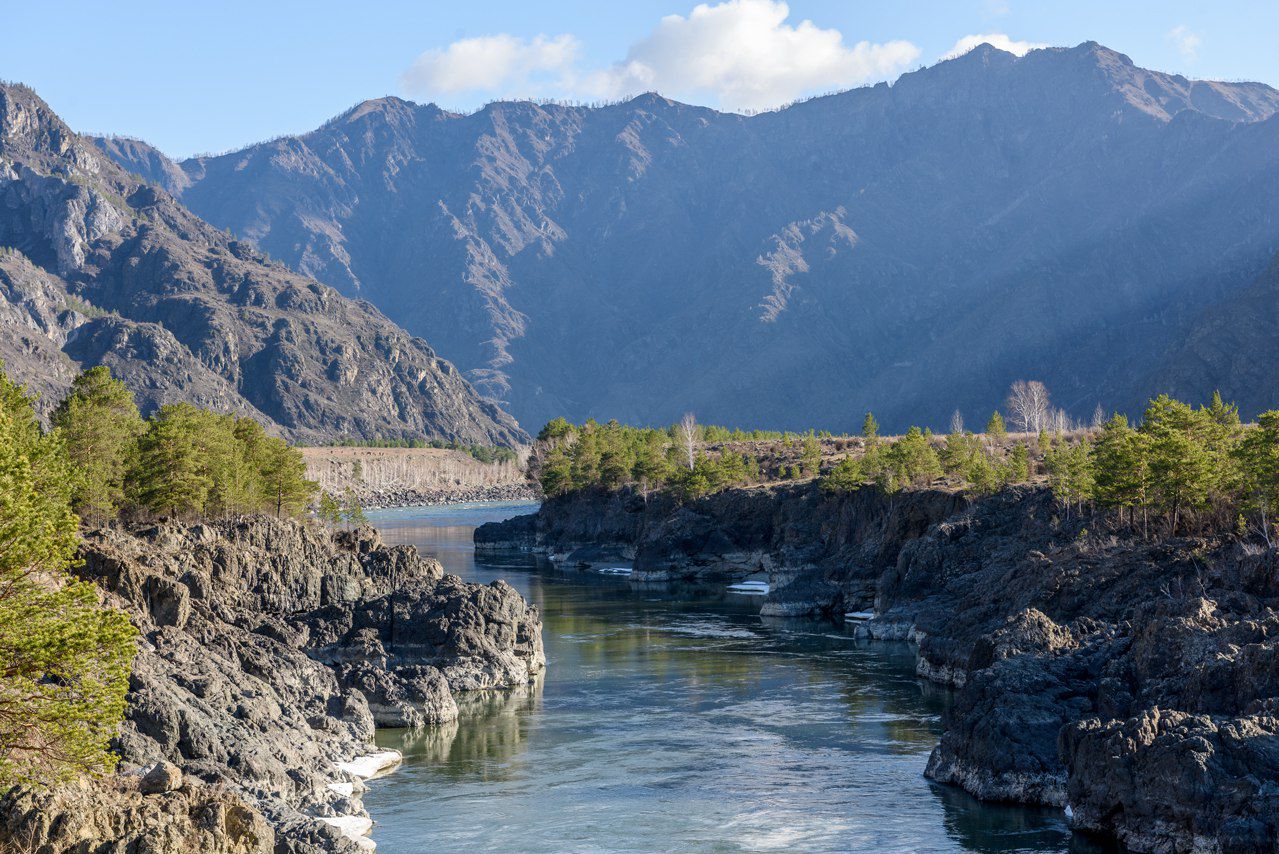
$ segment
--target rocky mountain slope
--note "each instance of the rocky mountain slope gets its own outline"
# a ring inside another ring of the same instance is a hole
[[[106,363],[130,387],[144,411],[179,400],[250,415],[294,438],[425,436],[487,444],[512,444],[524,438],[516,423],[495,404],[482,398],[460,374],[420,339],[407,334],[367,303],[344,298],[333,289],[296,274],[194,216],[167,193],[127,173],[91,143],[75,135],[29,88],[0,84],[0,324],[0,353],[10,375],[44,392],[46,410],[80,367]]]
[[[634,578],[732,579],[766,571],[773,587],[762,608],[773,616],[856,610],[868,612],[855,631],[870,637],[915,642],[919,675],[958,689],[944,717],[944,732],[925,773],[984,798],[1062,808],[1074,828],[1116,836],[1129,850],[1148,852],[1273,852],[1279,841],[1274,799],[1279,788],[1279,581],[1279,550],[1233,537],[1146,540],[1104,514],[1066,513],[1042,487],[1015,487],[971,503],[957,494],[929,489],[886,496],[868,487],[850,495],[826,496],[810,485],[733,490],[682,505],[621,494],[586,493],[548,501],[537,514],[477,528],[477,548],[543,551],[569,564],[634,560]]]
[[[101,585],[112,603],[127,610],[141,631],[128,697],[128,708],[116,748],[122,758],[121,775],[90,791],[16,794],[0,803],[0,849],[34,839],[31,850],[72,850],[80,831],[96,845],[110,842],[131,850],[190,850],[304,852],[355,850],[343,827],[368,819],[360,800],[362,773],[347,763],[371,753],[374,726],[428,726],[457,719],[454,691],[525,686],[545,665],[537,611],[506,583],[466,584],[411,547],[385,547],[371,528],[333,534],[296,523],[259,517],[207,525],[104,529],[86,535],[79,574]],[[210,837],[206,848],[149,848],[136,840],[189,833],[192,822]],[[158,765],[160,781],[150,784],[138,772]]]
[[[884,85],[850,91],[749,118],[675,103],[653,95],[596,109],[509,101],[464,116],[391,98],[362,103],[310,133],[172,165],[140,142],[101,142],[126,167],[167,187],[199,214],[321,281],[371,300],[402,325],[438,344],[480,387],[505,397],[520,420],[536,425],[558,415],[669,424],[691,407],[706,421],[774,427],[850,429],[870,407],[891,430],[916,421],[942,426],[957,406],[973,421],[985,417],[1014,378],[1041,378],[1075,414],[1086,417],[1097,403],[1135,412],[1149,395],[1174,387],[1191,398],[1231,382],[1228,364],[1182,345],[1203,314],[1240,296],[1279,250],[1279,93],[1265,85],[1204,82],[1145,70],[1104,46],[1088,44],[1015,56],[986,46]],[[1240,360],[1262,352],[1270,338],[1252,324],[1239,333]],[[1273,381],[1257,395],[1279,400]]]

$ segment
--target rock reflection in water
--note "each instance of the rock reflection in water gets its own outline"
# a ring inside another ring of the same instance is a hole
[[[378,734],[378,746],[394,747],[402,751],[407,763],[439,767],[441,775],[457,777],[473,773],[481,765],[501,772],[525,746],[541,700],[545,676],[539,676],[532,684],[509,691],[485,691],[458,693],[459,719],[443,725],[413,730],[381,730]]]

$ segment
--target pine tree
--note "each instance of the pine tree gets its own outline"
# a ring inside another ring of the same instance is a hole
[[[1171,535],[1176,536],[1181,515],[1184,510],[1200,508],[1207,505],[1214,478],[1213,461],[1206,444],[1202,428],[1203,419],[1185,403],[1161,395],[1150,403],[1140,428],[1144,438],[1149,464],[1150,496],[1154,504],[1169,515]]]
[[[40,480],[20,446],[32,440],[27,428],[35,416],[20,412],[17,420],[9,414],[9,406],[22,409],[10,398],[0,408],[0,662],[0,789],[15,784],[49,784],[64,781],[84,772],[101,773],[113,768],[117,757],[106,749],[123,716],[135,631],[124,613],[99,605],[97,590],[90,584],[71,579],[66,573],[78,546],[78,524],[69,502],[69,491],[41,489]],[[58,453],[59,446],[45,446],[46,453]]]
[[[865,416],[862,429],[862,435],[865,439],[870,440],[879,438],[879,425],[872,413],[868,411]]]
[[[848,493],[854,492],[862,486],[863,478],[862,466],[859,460],[851,456],[846,456],[835,466],[819,479],[819,487],[822,491],[829,494]]]
[[[133,498],[138,505],[154,513],[170,513],[175,516],[189,516],[203,514],[214,484],[199,436],[206,420],[202,412],[189,404],[181,403],[162,407],[148,423],[146,431],[140,438],[137,462],[131,474]]]
[[[1268,545],[1272,545],[1274,520],[1279,513],[1279,411],[1272,410],[1261,414],[1258,418],[1258,426],[1247,434],[1234,452],[1242,473],[1241,488],[1245,497],[1245,509],[1256,515],[1258,529]]]
[[[331,527],[337,527],[342,521],[342,508],[340,502],[329,492],[325,491],[320,494],[317,510],[317,515],[321,522]]]
[[[68,394],[53,412],[51,422],[65,443],[73,469],[76,473],[72,496],[73,507],[82,517],[98,522],[114,517],[123,503],[125,475],[137,452],[138,437],[143,433],[144,425],[131,393],[120,381],[112,378],[108,368],[100,366],[85,371],[75,379]]]
[[[996,409],[986,424],[985,433],[990,436],[997,439],[1003,439],[1007,434],[1006,424],[1000,412]]]
[[[301,454],[281,439],[266,436],[261,444],[262,465],[260,475],[264,493],[277,518],[283,515],[297,515],[304,509],[318,487],[317,483],[306,478],[305,462]]]
[[[821,445],[811,432],[804,438],[802,449],[802,462],[804,471],[808,476],[815,477],[820,474],[821,454]]]
[[[1044,460],[1053,493],[1068,510],[1081,505],[1092,498],[1094,493],[1094,477],[1090,443],[1084,441],[1072,443],[1062,438],[1054,442],[1051,438],[1046,438],[1044,446]]]
[[[348,526],[357,527],[368,524],[368,520],[356,495],[351,489],[347,489],[344,495],[341,512],[342,518]]]
[[[885,467],[892,473],[894,485],[920,485],[941,476],[942,468],[936,452],[919,427],[911,427],[906,434],[891,445],[885,454]]]

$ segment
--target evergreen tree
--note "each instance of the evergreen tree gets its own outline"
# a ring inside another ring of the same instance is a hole
[[[163,406],[150,421],[140,440],[136,466],[132,473],[134,499],[138,505],[154,513],[169,513],[175,516],[189,516],[202,514],[214,485],[200,435],[207,422],[205,414],[188,403]]]
[[[824,492],[830,494],[855,492],[863,485],[863,474],[860,460],[851,456],[846,456],[839,463],[820,478],[819,487]]]
[[[1093,497],[1094,487],[1094,475],[1089,442],[1071,442],[1063,438],[1054,442],[1051,437],[1046,437],[1043,445],[1045,466],[1049,476],[1049,482],[1055,496],[1068,510],[1081,505]]]
[[[1128,509],[1131,523],[1135,523],[1135,509],[1145,504],[1148,486],[1148,469],[1143,437],[1129,426],[1125,417],[1116,412],[1102,427],[1092,447],[1096,500],[1104,506]]]
[[[1258,418],[1258,426],[1247,434],[1234,452],[1242,471],[1241,486],[1245,499],[1245,509],[1256,516],[1258,530],[1269,545],[1274,544],[1273,529],[1275,519],[1279,512],[1279,411],[1272,410],[1261,414]]]
[[[988,421],[985,429],[985,433],[990,436],[997,439],[1003,439],[1007,434],[1006,424],[1000,412],[996,409]]]
[[[968,479],[968,472],[977,456],[981,453],[980,445],[975,436],[971,434],[953,433],[947,436],[940,457],[943,470],[948,475],[961,477]]]
[[[546,442],[565,438],[570,435],[573,429],[571,424],[567,420],[562,417],[558,417],[547,423],[538,434],[537,438],[539,441]]]
[[[317,483],[306,478],[305,462],[301,454],[282,440],[274,437],[264,437],[261,443],[261,460],[260,477],[264,493],[277,518],[283,515],[296,515],[302,512],[318,487]]]
[[[368,519],[356,495],[351,489],[346,489],[341,506],[341,518],[349,527],[357,527],[368,524]]]
[[[75,477],[72,495],[73,508],[84,518],[98,522],[114,517],[124,502],[124,477],[136,453],[138,437],[143,430],[143,423],[131,393],[120,381],[112,378],[108,367],[98,366],[81,373],[74,381],[68,394],[52,413],[51,422],[65,443]]]
[[[123,716],[135,631],[124,613],[99,605],[96,588],[66,575],[78,545],[78,523],[68,501],[70,490],[45,490],[20,445],[30,442],[29,426],[35,415],[21,412],[16,420],[9,408],[22,409],[11,397],[0,406],[0,662],[0,789],[15,784],[51,784],[82,774],[110,771],[117,757],[106,749]],[[59,453],[60,444],[41,449],[50,454]]]
[[[931,481],[942,475],[942,467],[937,454],[919,427],[911,427],[906,434],[891,445],[885,453],[885,465],[891,475],[894,486],[920,485]]]
[[[1205,420],[1188,405],[1163,394],[1151,402],[1145,414],[1140,430],[1145,440],[1149,470],[1150,497],[1156,507],[1169,515],[1172,535],[1176,536],[1182,512],[1206,506],[1214,479],[1213,460],[1204,440],[1202,427]]]
[[[809,476],[815,477],[820,474],[821,454],[821,445],[811,432],[805,437],[802,448],[802,462],[805,473]]]
[[[575,487],[572,472],[571,460],[565,451],[559,447],[549,453],[541,462],[539,472],[539,480],[544,494],[552,497],[565,494],[572,491]]]
[[[342,521],[342,507],[339,501],[329,492],[325,491],[320,494],[317,509],[317,516],[321,522],[331,527],[337,527]]]

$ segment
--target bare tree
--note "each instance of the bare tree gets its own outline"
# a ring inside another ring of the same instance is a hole
[[[695,451],[698,438],[698,426],[693,412],[686,412],[677,427],[677,441],[684,448],[687,465],[690,471],[694,470],[695,460]]]
[[[1040,432],[1048,427],[1051,412],[1049,391],[1041,381],[1018,380],[1012,384],[1006,404],[1012,423],[1022,432]]]
[[[1045,420],[1045,428],[1055,433],[1065,433],[1070,431],[1074,426],[1069,416],[1064,409],[1055,409],[1050,411]]]
[[[950,420],[950,433],[956,435],[964,433],[964,423],[962,415],[957,408],[953,413]]]
[[[1095,429],[1099,429],[1105,424],[1105,413],[1101,404],[1099,402],[1093,412],[1091,422],[1091,426]]]

